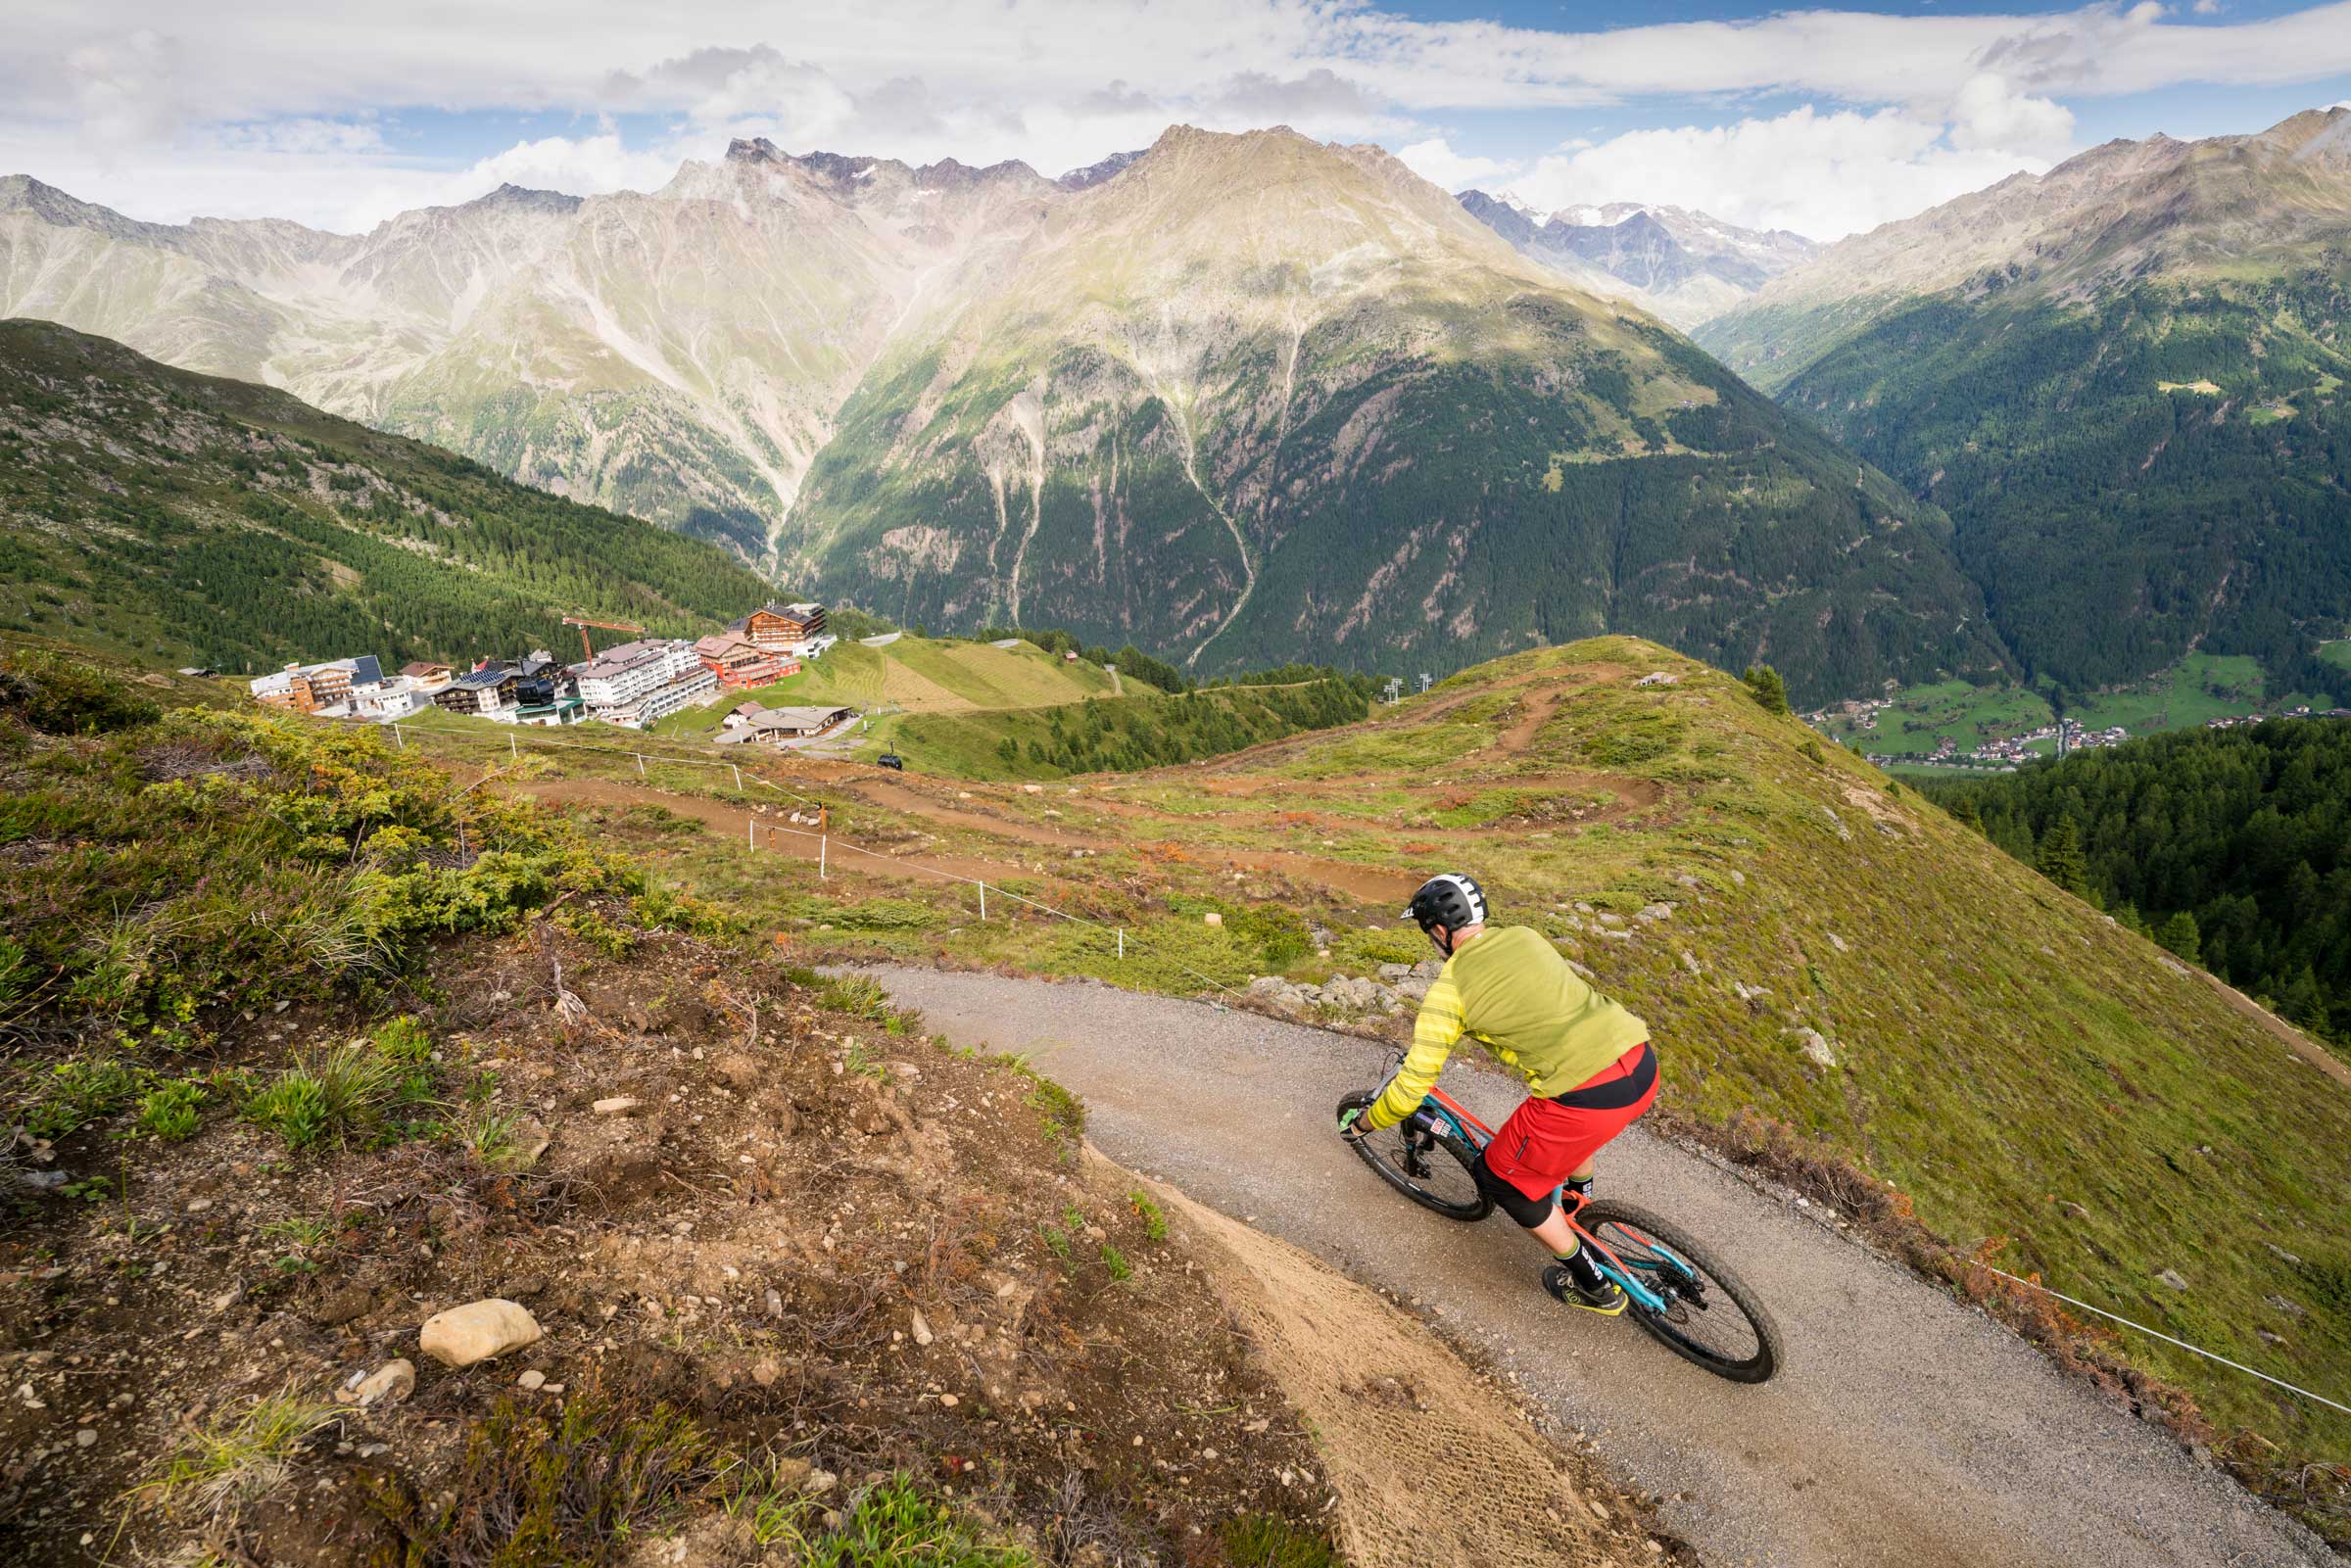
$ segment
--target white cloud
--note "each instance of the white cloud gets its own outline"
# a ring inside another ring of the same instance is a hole
[[[1443,136],[1439,136],[1396,149],[1396,156],[1416,173],[1450,192],[1514,173],[1524,166],[1518,163],[1458,153]]]
[[[768,133],[784,145],[979,163],[1019,157],[1049,173],[1147,143],[1172,120],[1233,130],[1284,120],[1312,136],[1405,146],[1433,172],[1463,167],[1439,126],[1451,115],[1681,98],[1703,105],[1766,93],[1815,101],[1823,128],[1799,139],[1832,163],[1759,171],[1773,187],[1913,166],[1923,194],[1971,168],[2024,166],[2064,151],[2071,96],[2137,93],[2183,83],[2284,84],[2351,73],[2351,0],[2245,22],[2191,22],[2153,4],[2091,3],[2067,13],[1929,15],[1796,10],[1743,21],[1633,25],[1576,34],[1474,20],[1417,21],[1368,0],[874,0],[857,5],[713,0],[664,8],[626,0],[513,0],[453,9],[439,0],[377,0],[362,9],[299,0],[246,0],[215,16],[170,0],[13,0],[0,67],[0,171],[22,169],[148,217],[264,211],[366,217],[372,201],[477,172],[408,153],[391,128],[413,112],[660,117],[667,129],[605,148],[601,131],[498,154],[579,180],[648,182],[642,162],[657,154],[710,156],[738,129]],[[1891,188],[1872,200],[1759,198],[1744,205],[1801,208],[1815,224],[1879,213],[1896,199]],[[1791,129],[1755,119],[1722,129],[1728,151],[1791,141]],[[1648,143],[1619,137],[1586,152],[1596,171],[1627,166]],[[1900,153],[1884,114],[1935,132],[1925,147]]]
[[[1642,130],[1543,158],[1512,185],[1517,194],[1542,210],[1624,200],[1690,207],[1742,226],[1788,229],[1825,242],[1984,187],[2022,168],[2039,173],[2051,163],[2046,152],[1959,145],[1940,125],[1897,111],[1822,113],[1808,106],[1776,118],[1722,126]],[[2046,132],[2038,117],[2027,113],[2020,121],[2030,133]]]

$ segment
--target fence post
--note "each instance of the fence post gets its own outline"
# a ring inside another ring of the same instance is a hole
[[[405,736],[398,722],[394,722],[391,727],[394,732],[396,739],[396,748],[405,750]]]
[[[739,792],[743,788],[739,766],[729,764],[734,776],[734,784]]]
[[[642,753],[634,753],[638,771],[642,778],[645,774],[645,760]]]
[[[746,838],[749,849],[756,850],[756,819],[746,816]]]
[[[826,879],[828,876],[827,863],[829,851],[829,836],[820,836],[820,879]]]
[[[1122,961],[1124,957],[1124,935],[1123,927],[1118,929],[1118,956]]]
[[[985,883],[983,879],[979,884],[980,918],[984,923],[986,919]]]
[[[509,740],[510,760],[518,761],[518,748],[515,736],[509,732]]]

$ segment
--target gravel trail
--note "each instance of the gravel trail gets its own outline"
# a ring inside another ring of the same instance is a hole
[[[1629,1482],[1666,1499],[1663,1522],[1715,1564],[1804,1568],[2089,1565],[2235,1568],[2334,1563],[2318,1541],[2053,1366],[2011,1333],[1688,1153],[1634,1129],[1602,1157],[1601,1189],[1665,1212],[1714,1246],[1769,1302],[1788,1340],[1790,1366],[1763,1388],[1733,1387],[1685,1364],[1628,1325],[1565,1311],[1540,1292],[1537,1249],[1502,1217],[1465,1227],[1422,1212],[1382,1186],[1329,1130],[1336,1100],[1378,1079],[1386,1058],[1378,1045],[1246,1014],[1107,987],[886,967],[866,971],[956,1042],[1023,1053],[1088,1103],[1090,1137],[1114,1160],[1171,1181],[1201,1202],[1304,1247],[1357,1276],[1432,1306],[1452,1332],[1514,1373],[1560,1423],[1590,1434]],[[1519,1097],[1510,1081],[1456,1063],[1445,1087],[1491,1122]]]

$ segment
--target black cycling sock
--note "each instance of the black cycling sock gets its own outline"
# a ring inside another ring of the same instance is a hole
[[[1555,1255],[1560,1264],[1566,1268],[1579,1286],[1587,1290],[1597,1291],[1605,1287],[1606,1279],[1589,1254],[1577,1243],[1567,1252]]]
[[[1594,1177],[1588,1176],[1580,1179],[1571,1178],[1562,1183],[1562,1195],[1571,1193],[1577,1195],[1588,1204],[1593,1195]]]

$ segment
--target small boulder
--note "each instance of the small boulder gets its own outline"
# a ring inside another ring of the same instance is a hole
[[[1221,912],[1211,911],[1202,915],[1204,925],[1214,927],[1221,927],[1224,922]]]
[[[2190,1288],[2188,1282],[2174,1269],[2167,1268],[2156,1273],[2155,1279],[2176,1291],[2186,1293]]]
[[[614,1096],[596,1100],[591,1106],[593,1114],[601,1117],[623,1117],[637,1114],[644,1109],[644,1101],[634,1096]]]
[[[421,1351],[453,1369],[466,1367],[538,1341],[544,1332],[530,1312],[515,1302],[495,1298],[481,1300],[435,1314],[422,1325],[419,1340]]]
[[[353,1385],[337,1391],[336,1401],[365,1408],[380,1402],[396,1402],[406,1399],[413,1390],[417,1376],[413,1364],[404,1357],[388,1363],[374,1373]]]
[[[1651,923],[1672,919],[1673,913],[1672,905],[1661,902],[1652,902],[1637,912],[1636,919]]]
[[[1803,1056],[1822,1069],[1835,1069],[1838,1065],[1838,1060],[1829,1041],[1816,1030],[1807,1026],[1791,1031],[1799,1040]]]
[[[1413,971],[1413,965],[1390,962],[1380,964],[1376,970],[1380,980],[1392,983],[1411,974]]]
[[[739,1093],[749,1093],[758,1087],[764,1075],[761,1066],[757,1059],[745,1053],[735,1052],[720,1056],[713,1064],[715,1072],[729,1087]]]
[[[926,1315],[917,1307],[911,1311],[910,1329],[913,1337],[918,1346],[927,1347],[935,1342],[935,1335]]]

